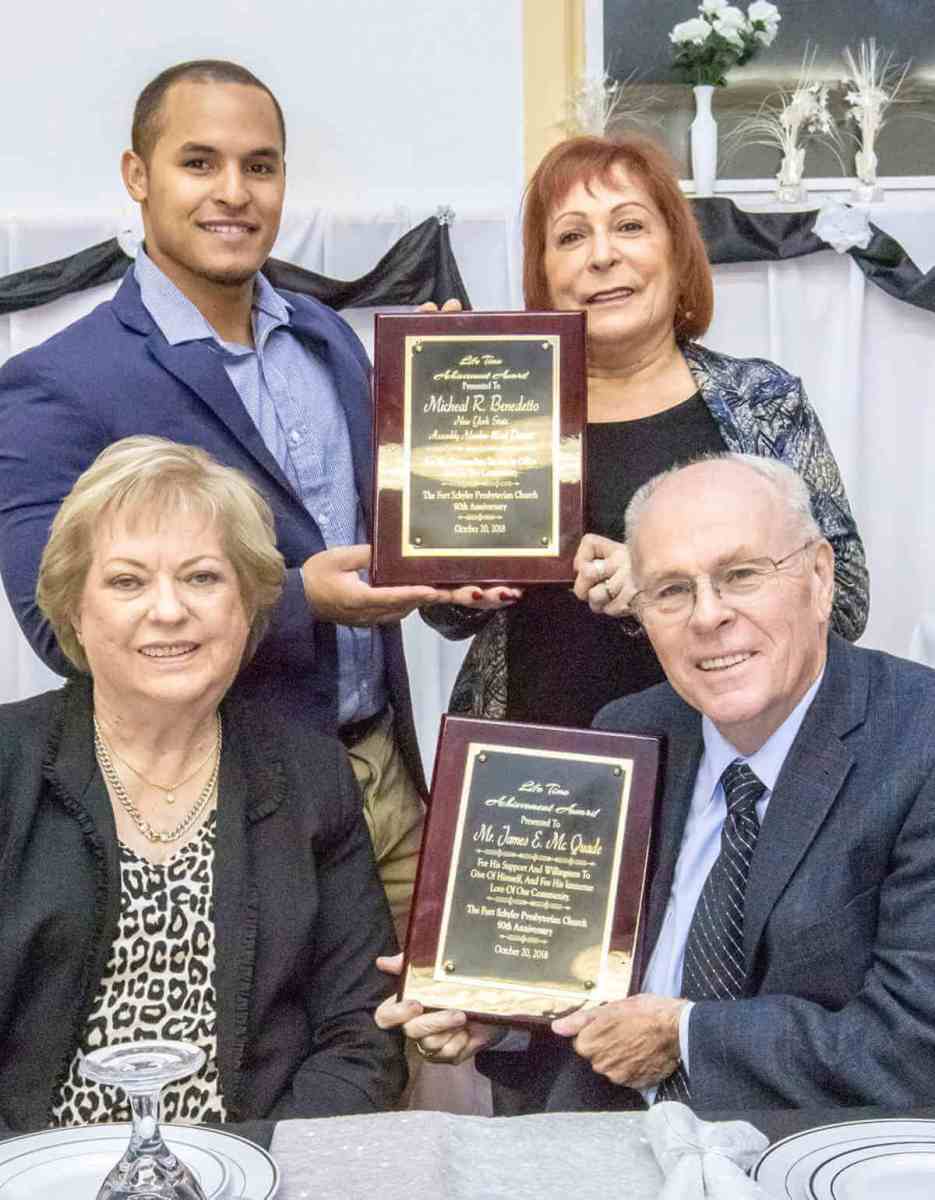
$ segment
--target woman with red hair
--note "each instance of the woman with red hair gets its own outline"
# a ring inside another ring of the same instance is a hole
[[[528,310],[584,310],[588,333],[587,534],[578,552],[574,592],[563,586],[533,587],[496,612],[486,611],[492,592],[475,607],[442,606],[423,611],[425,619],[449,638],[476,635],[454,689],[449,709],[464,714],[586,727],[605,702],[662,681],[662,672],[647,639],[633,637],[631,622],[621,621],[630,594],[628,556],[623,541],[623,513],[634,491],[656,473],[704,454],[730,450],[779,458],[802,474],[810,490],[816,519],[835,550],[834,630],[852,641],[862,634],[868,612],[868,583],[863,551],[838,470],[819,421],[797,378],[767,360],[731,358],[697,344],[713,317],[713,279],[701,235],[667,152],[643,136],[615,140],[585,135],[558,144],[542,161],[529,184],[524,205],[524,294]]]

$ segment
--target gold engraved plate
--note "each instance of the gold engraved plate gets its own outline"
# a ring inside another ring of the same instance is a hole
[[[401,553],[403,557],[552,557],[559,553],[559,506],[562,469],[575,455],[562,445],[558,391],[561,351],[560,337],[552,335],[482,335],[405,337],[404,434],[402,453],[402,502]]]
[[[480,742],[469,745],[454,834],[452,857],[436,953],[431,963],[409,964],[404,993],[430,1007],[455,1008],[495,1015],[546,1018],[573,1009],[627,996],[631,981],[633,953],[612,948],[612,935],[633,769],[632,759],[538,750]]]

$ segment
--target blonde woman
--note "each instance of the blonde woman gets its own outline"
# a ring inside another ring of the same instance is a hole
[[[198,1043],[208,1054],[203,1072],[166,1090],[165,1116],[191,1122],[330,1115],[391,1107],[404,1083],[399,1037],[378,1031],[371,1014],[388,989],[372,958],[396,944],[344,747],[280,716],[223,700],[233,678],[256,646],[282,588],[284,570],[268,506],[247,479],[199,450],[152,437],[133,437],[113,444],[80,476],[55,518],[40,570],[38,603],[77,672],[62,689],[0,709],[0,1132],[123,1118],[122,1098],[84,1080],[76,1068],[80,1052],[102,1044],[167,1036]]]

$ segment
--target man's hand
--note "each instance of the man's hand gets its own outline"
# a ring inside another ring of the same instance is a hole
[[[358,572],[369,567],[371,559],[371,548],[367,545],[354,545],[326,550],[307,558],[301,569],[305,593],[309,606],[319,619],[350,626],[365,626],[398,621],[420,606],[452,601],[452,592],[426,586],[372,587],[361,579]]]
[[[595,1008],[576,1012],[552,1022],[553,1033],[566,1037],[573,1037],[576,1053],[590,1061],[592,1068],[616,1084],[639,1088],[651,1087],[670,1075],[678,1064],[680,1056],[678,1031],[680,1014],[687,1001],[680,998],[675,999],[641,994]]]
[[[375,1023],[382,1029],[401,1028],[408,1039],[418,1042],[422,1056],[430,1061],[448,1065],[457,1065],[467,1060],[492,1042],[498,1040],[504,1031],[498,1027],[467,1022],[465,1013],[447,1010],[425,1013],[422,1005],[413,1000],[401,1002],[390,996],[380,1004],[374,1015]],[[390,974],[399,975],[402,967],[402,954],[391,957],[378,957],[376,961],[378,968]]]
[[[629,614],[628,604],[636,589],[632,581],[629,550],[625,544],[597,534],[586,534],[580,543],[573,565],[576,574],[574,592],[578,599],[587,602],[592,611],[615,617]]]

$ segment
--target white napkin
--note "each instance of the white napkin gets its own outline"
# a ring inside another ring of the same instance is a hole
[[[658,1200],[765,1200],[767,1193],[744,1173],[758,1160],[769,1140],[751,1125],[743,1121],[709,1122],[698,1119],[691,1110],[681,1103],[665,1101],[652,1106],[646,1114],[646,1129],[651,1147],[666,1180]]]

